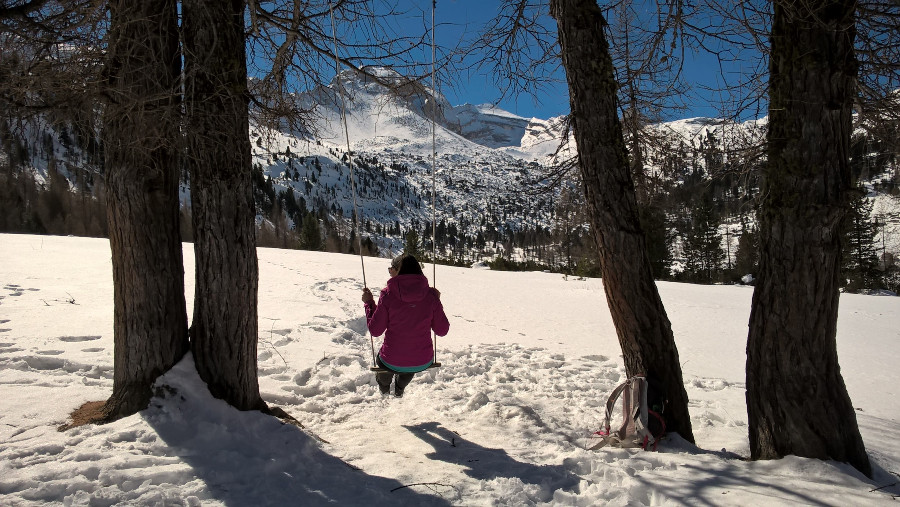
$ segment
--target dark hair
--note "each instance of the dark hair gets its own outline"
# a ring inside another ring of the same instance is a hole
[[[398,270],[398,275],[415,274],[424,275],[421,267],[417,259],[413,256],[407,253],[404,253],[399,256],[394,258],[391,264],[392,267]]]

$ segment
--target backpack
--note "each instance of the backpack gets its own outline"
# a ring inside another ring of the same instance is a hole
[[[628,379],[614,389],[607,400],[604,424],[603,429],[593,433],[589,450],[596,450],[608,445],[627,448],[638,447],[656,450],[659,441],[665,433],[665,422],[663,416],[666,402],[664,392],[660,382],[654,378],[640,375]],[[611,421],[617,402],[621,396],[622,424],[616,429],[611,431]]]

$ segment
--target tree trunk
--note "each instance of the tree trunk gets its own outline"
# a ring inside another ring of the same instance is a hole
[[[171,368],[188,350],[187,320],[185,305],[182,248],[178,225],[178,184],[177,141],[180,109],[179,78],[181,69],[175,0],[148,0],[141,2],[113,1],[108,5],[111,13],[106,68],[108,101],[104,115],[104,144],[109,237],[112,256],[114,292],[114,391],[104,410],[109,421],[129,415],[146,408],[151,396],[151,386],[157,377]]]
[[[857,425],[855,413],[840,373],[836,347],[841,246],[840,239],[841,224],[846,214],[850,184],[849,145],[857,68],[854,52],[855,25],[853,0],[794,2],[776,0],[771,40],[768,164],[764,167],[761,192],[759,275],[752,302],[747,353],[747,397],[751,454],[752,459],[773,459],[789,454],[848,462],[868,476],[871,469]]]
[[[693,435],[679,359],[670,324],[656,287],[639,220],[634,187],[621,125],[617,115],[614,69],[604,33],[605,20],[595,0],[551,0],[551,13],[557,21],[563,61],[566,70],[579,163],[596,243],[600,254],[603,284],[624,357],[626,371],[629,376],[641,373],[656,376],[664,383],[668,401],[666,420],[668,429],[693,442]]]
[[[191,342],[197,369],[213,395],[242,410],[265,408],[259,393],[257,371],[257,300],[258,278],[255,231],[255,212],[251,186],[251,146],[249,138],[248,99],[243,14],[244,2],[240,0],[185,0],[183,4],[185,68],[185,103],[196,263],[196,287]]]

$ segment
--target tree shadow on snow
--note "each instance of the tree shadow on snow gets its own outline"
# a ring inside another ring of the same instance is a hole
[[[436,422],[427,422],[404,427],[434,448],[434,452],[426,454],[428,458],[456,464],[465,468],[464,473],[470,477],[480,480],[491,480],[497,478],[516,478],[527,484],[541,486],[540,501],[552,500],[554,491],[561,489],[577,494],[581,478],[563,465],[539,465],[518,461],[509,455],[505,450],[485,447],[467,440]]]
[[[677,434],[670,434],[660,450],[660,454],[684,453],[704,458],[693,463],[679,463],[676,468],[687,472],[691,480],[685,480],[683,473],[676,476],[652,473],[655,468],[665,469],[663,458],[655,453],[637,453],[631,459],[633,468],[647,470],[632,477],[639,485],[635,490],[654,491],[666,499],[698,506],[712,506],[735,502],[727,496],[733,491],[742,496],[752,490],[762,503],[793,504],[830,506],[846,501],[852,503],[866,497],[860,496],[842,500],[829,495],[827,487],[846,487],[845,493],[871,493],[872,502],[891,499],[891,486],[880,493],[864,487],[880,480],[890,480],[891,476],[873,461],[874,482],[848,464],[832,461],[822,461],[794,456],[773,460],[750,461],[732,452],[704,450],[686,441]],[[792,470],[807,470],[792,479],[785,476]],[[645,498],[640,500],[650,503],[661,499]],[[840,489],[831,489],[830,494],[840,494]],[[649,466],[638,466],[643,461]]]
[[[181,483],[183,493],[196,486],[199,501],[216,500],[231,506],[257,505],[262,506],[300,505],[305,506],[334,505],[366,505],[370,506],[419,505],[450,506],[449,502],[443,498],[418,492],[393,479],[370,475],[325,451],[317,439],[298,427],[257,411],[241,412],[218,400],[208,400],[199,404],[191,400],[193,393],[180,391],[162,400],[156,397],[141,415],[167,445],[166,456],[173,456],[190,466],[195,477],[203,481],[203,485],[196,483],[194,478],[184,476],[190,472],[179,472],[165,481]]]
[[[883,494],[885,499],[890,499],[895,500],[900,497],[900,472],[887,470],[877,463],[870,454],[870,461],[873,472],[873,478],[872,480],[873,488],[871,492],[876,493]]]

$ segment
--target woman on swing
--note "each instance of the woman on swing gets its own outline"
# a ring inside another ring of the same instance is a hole
[[[390,277],[385,288],[381,291],[377,306],[369,288],[363,288],[362,300],[365,305],[368,329],[373,337],[386,333],[376,361],[378,366],[387,369],[388,373],[376,373],[376,380],[382,394],[389,394],[391,383],[395,377],[394,395],[400,398],[416,372],[425,371],[434,362],[434,350],[431,338],[431,329],[439,336],[445,336],[449,330],[449,323],[440,301],[440,292],[435,288],[431,288],[416,258],[406,253],[393,259],[389,269]]]

